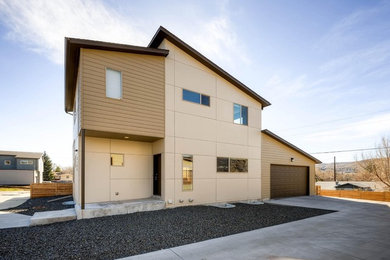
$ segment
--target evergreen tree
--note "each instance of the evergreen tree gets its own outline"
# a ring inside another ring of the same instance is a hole
[[[62,171],[60,167],[58,166],[56,166],[55,171],[56,172],[61,172]]]
[[[51,160],[47,153],[45,152],[44,151],[43,158],[44,169],[43,172],[43,180],[46,181],[50,181],[54,179],[53,169],[53,165]]]

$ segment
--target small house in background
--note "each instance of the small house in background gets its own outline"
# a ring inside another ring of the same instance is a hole
[[[43,162],[42,157],[43,153],[37,152],[29,152],[7,151],[0,151],[0,185],[29,185],[32,183],[41,183],[43,180]]]
[[[55,172],[54,175],[54,181],[57,182],[72,182],[73,180],[73,174],[69,172]]]
[[[367,185],[362,184],[344,183],[342,184],[338,184],[335,186],[336,190],[357,190],[368,191],[372,191],[371,187]]]

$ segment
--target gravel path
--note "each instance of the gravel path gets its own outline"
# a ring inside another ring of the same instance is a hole
[[[203,206],[177,207],[177,208],[164,210],[82,220],[52,224],[52,225],[0,230],[0,259],[112,259],[134,255],[224,236],[288,222],[334,212],[325,210],[267,204],[259,205],[236,204],[235,208],[225,209]]]
[[[9,209],[1,210],[0,211],[4,211],[32,216],[35,212],[49,211],[56,210],[60,210],[74,207],[74,205],[62,205],[63,202],[73,200],[73,198],[71,197],[51,202],[47,202],[53,199],[64,197],[65,196],[55,196],[53,197],[48,197],[40,198],[28,199],[27,201],[20,205],[14,208]]]

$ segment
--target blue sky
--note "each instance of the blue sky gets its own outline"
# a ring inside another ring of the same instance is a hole
[[[0,0],[0,112],[0,150],[47,151],[55,163],[65,166],[72,165],[72,118],[64,112],[63,57],[63,43],[66,36],[146,46],[159,26],[162,25],[215,62],[273,104],[263,110],[263,128],[267,128],[308,152],[328,151],[374,147],[382,136],[390,136],[390,2],[349,0],[341,1],[201,1],[82,1],[77,0],[61,1],[36,1]],[[358,152],[331,154],[315,154],[319,159],[329,163],[335,154],[338,161],[353,161]]]

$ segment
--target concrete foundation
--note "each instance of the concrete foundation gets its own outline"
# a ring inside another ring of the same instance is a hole
[[[147,199],[142,199],[122,201],[113,202],[95,203],[89,203],[85,205],[85,209],[83,211],[79,204],[75,205],[77,219],[83,219],[100,217],[132,213],[146,211],[151,211],[163,209],[165,208],[165,202],[161,200],[153,198],[145,198]]]
[[[74,220],[76,219],[76,212],[74,208],[69,209],[53,211],[39,212],[38,212],[33,215],[30,220],[30,226],[43,225],[59,222]]]

